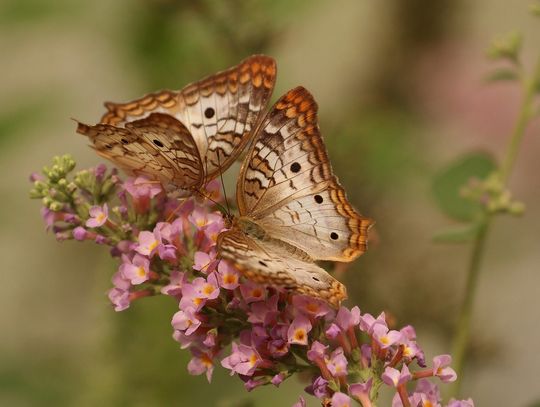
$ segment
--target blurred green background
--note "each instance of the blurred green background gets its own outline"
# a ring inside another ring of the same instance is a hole
[[[341,276],[350,289],[350,302],[373,314],[385,310],[395,317],[398,325],[414,324],[429,358],[438,353],[449,353],[452,327],[462,293],[470,246],[433,244],[432,235],[453,223],[438,210],[430,188],[437,173],[460,155],[472,150],[488,151],[500,157],[520,103],[515,84],[486,85],[481,81],[490,66],[484,52],[493,37],[517,28],[526,35],[525,50],[538,52],[540,22],[527,15],[527,0],[408,0],[378,1],[266,0],[262,1],[96,0],[87,2],[64,0],[4,0],[0,1],[0,134],[2,294],[0,298],[0,406],[285,406],[294,404],[306,383],[294,377],[278,389],[264,388],[246,394],[240,381],[218,368],[210,386],[204,377],[190,377],[185,370],[189,355],[171,339],[170,319],[176,306],[169,298],[152,298],[135,303],[127,312],[114,313],[105,295],[115,266],[103,248],[69,242],[58,244],[46,233],[39,215],[39,202],[28,200],[28,175],[49,162],[54,154],[72,153],[82,168],[101,162],[75,130],[70,117],[95,123],[103,113],[103,100],[124,101],[161,88],[179,89],[189,82],[232,65],[253,53],[266,53],[277,59],[279,70],[274,100],[289,88],[304,84],[318,99],[322,129],[335,170],[358,210],[377,221],[371,249]],[[472,347],[463,393],[474,398],[478,406],[529,406],[540,397],[537,346],[540,342],[540,250],[539,125],[535,125],[526,135],[511,182],[513,193],[528,206],[524,218],[498,218],[489,239],[473,320]],[[230,170],[226,182],[230,192],[237,174]]]

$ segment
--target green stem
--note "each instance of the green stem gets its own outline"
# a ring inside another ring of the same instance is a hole
[[[453,356],[453,366],[457,373],[457,380],[453,383],[451,393],[457,396],[460,391],[461,383],[463,376],[463,370],[467,348],[469,341],[472,314],[474,301],[481,263],[486,241],[487,234],[491,221],[491,217],[487,217],[482,222],[476,235],[467,274],[467,279],[465,293],[459,314],[454,340],[452,356]]]
[[[457,378],[451,390],[452,395],[459,396],[463,376],[467,350],[469,342],[474,299],[476,294],[480,269],[488,231],[493,217],[486,213],[485,217],[481,220],[479,229],[475,238],[468,269],[465,296],[462,303],[455,332],[453,348],[453,365],[457,374]],[[507,184],[516,159],[520,144],[523,138],[528,123],[531,117],[534,99],[540,83],[540,57],[530,79],[523,79],[524,96],[521,108],[500,168],[500,179],[503,187]]]
[[[511,136],[509,140],[505,155],[502,163],[500,173],[501,181],[503,185],[507,183],[517,156],[520,144],[525,133],[526,127],[531,117],[534,98],[538,90],[538,85],[540,82],[540,58],[539,58],[532,76],[529,80],[523,80],[524,92],[524,97],[521,109]]]

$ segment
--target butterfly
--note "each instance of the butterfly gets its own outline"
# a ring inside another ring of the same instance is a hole
[[[346,287],[317,265],[314,261],[325,260],[347,262],[352,261],[367,249],[367,231],[373,221],[358,214],[347,200],[344,190],[333,173],[318,126],[317,105],[311,94],[301,86],[287,93],[276,102],[259,127],[241,168],[236,191],[239,217],[231,219],[232,227],[218,236],[218,253],[221,258],[228,260],[250,280],[283,288],[319,298],[337,307],[346,296]]]
[[[91,147],[101,156],[111,161],[131,175],[142,175],[161,182],[169,191],[180,189],[198,189],[227,169],[235,160],[249,141],[254,130],[262,119],[274,87],[276,75],[276,63],[270,56],[254,55],[244,60],[238,65],[186,86],[178,92],[166,90],[150,94],[128,103],[104,103],[108,111],[102,118],[100,124],[92,125],[78,123],[77,132],[88,137],[92,143]]]

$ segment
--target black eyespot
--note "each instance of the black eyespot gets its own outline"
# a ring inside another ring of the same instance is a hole
[[[158,139],[154,139],[153,142],[156,146],[160,147],[164,147],[163,143],[159,140]]]
[[[262,261],[259,260],[259,264],[264,267],[267,267],[267,264]]]
[[[312,277],[313,280],[319,282],[320,280],[316,277]]]
[[[213,117],[215,113],[214,109],[210,107],[209,107],[205,109],[204,113],[205,117],[209,119]]]
[[[105,144],[105,146],[107,149],[111,149],[114,147],[110,144]]]
[[[121,141],[124,145],[127,144],[128,144],[128,140],[124,138],[122,138]]]
[[[290,169],[292,172],[296,173],[300,171],[301,167],[301,165],[297,162],[295,162],[291,164]]]
[[[315,195],[314,198],[315,202],[319,204],[321,204],[323,201],[323,197],[320,195]]]
[[[330,235],[331,239],[336,240],[337,240],[339,236],[338,235],[337,233],[333,232]]]

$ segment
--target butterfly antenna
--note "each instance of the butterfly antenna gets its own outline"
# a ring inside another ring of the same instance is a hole
[[[175,215],[176,215],[183,204],[185,202],[181,202],[171,213],[168,217],[167,216],[166,222],[169,223]]]
[[[202,197],[209,200],[210,201],[215,204],[222,213],[227,214],[226,209],[225,207],[218,202],[213,199],[208,195],[207,195],[204,193],[199,189],[195,189],[195,193],[196,192]]]
[[[219,149],[215,152],[217,152],[218,165],[220,178],[222,186],[224,197],[225,202],[227,209],[227,216],[230,217],[231,213],[229,205],[228,200],[226,193],[226,189],[224,184],[223,175],[221,169],[220,158],[219,153]]]

